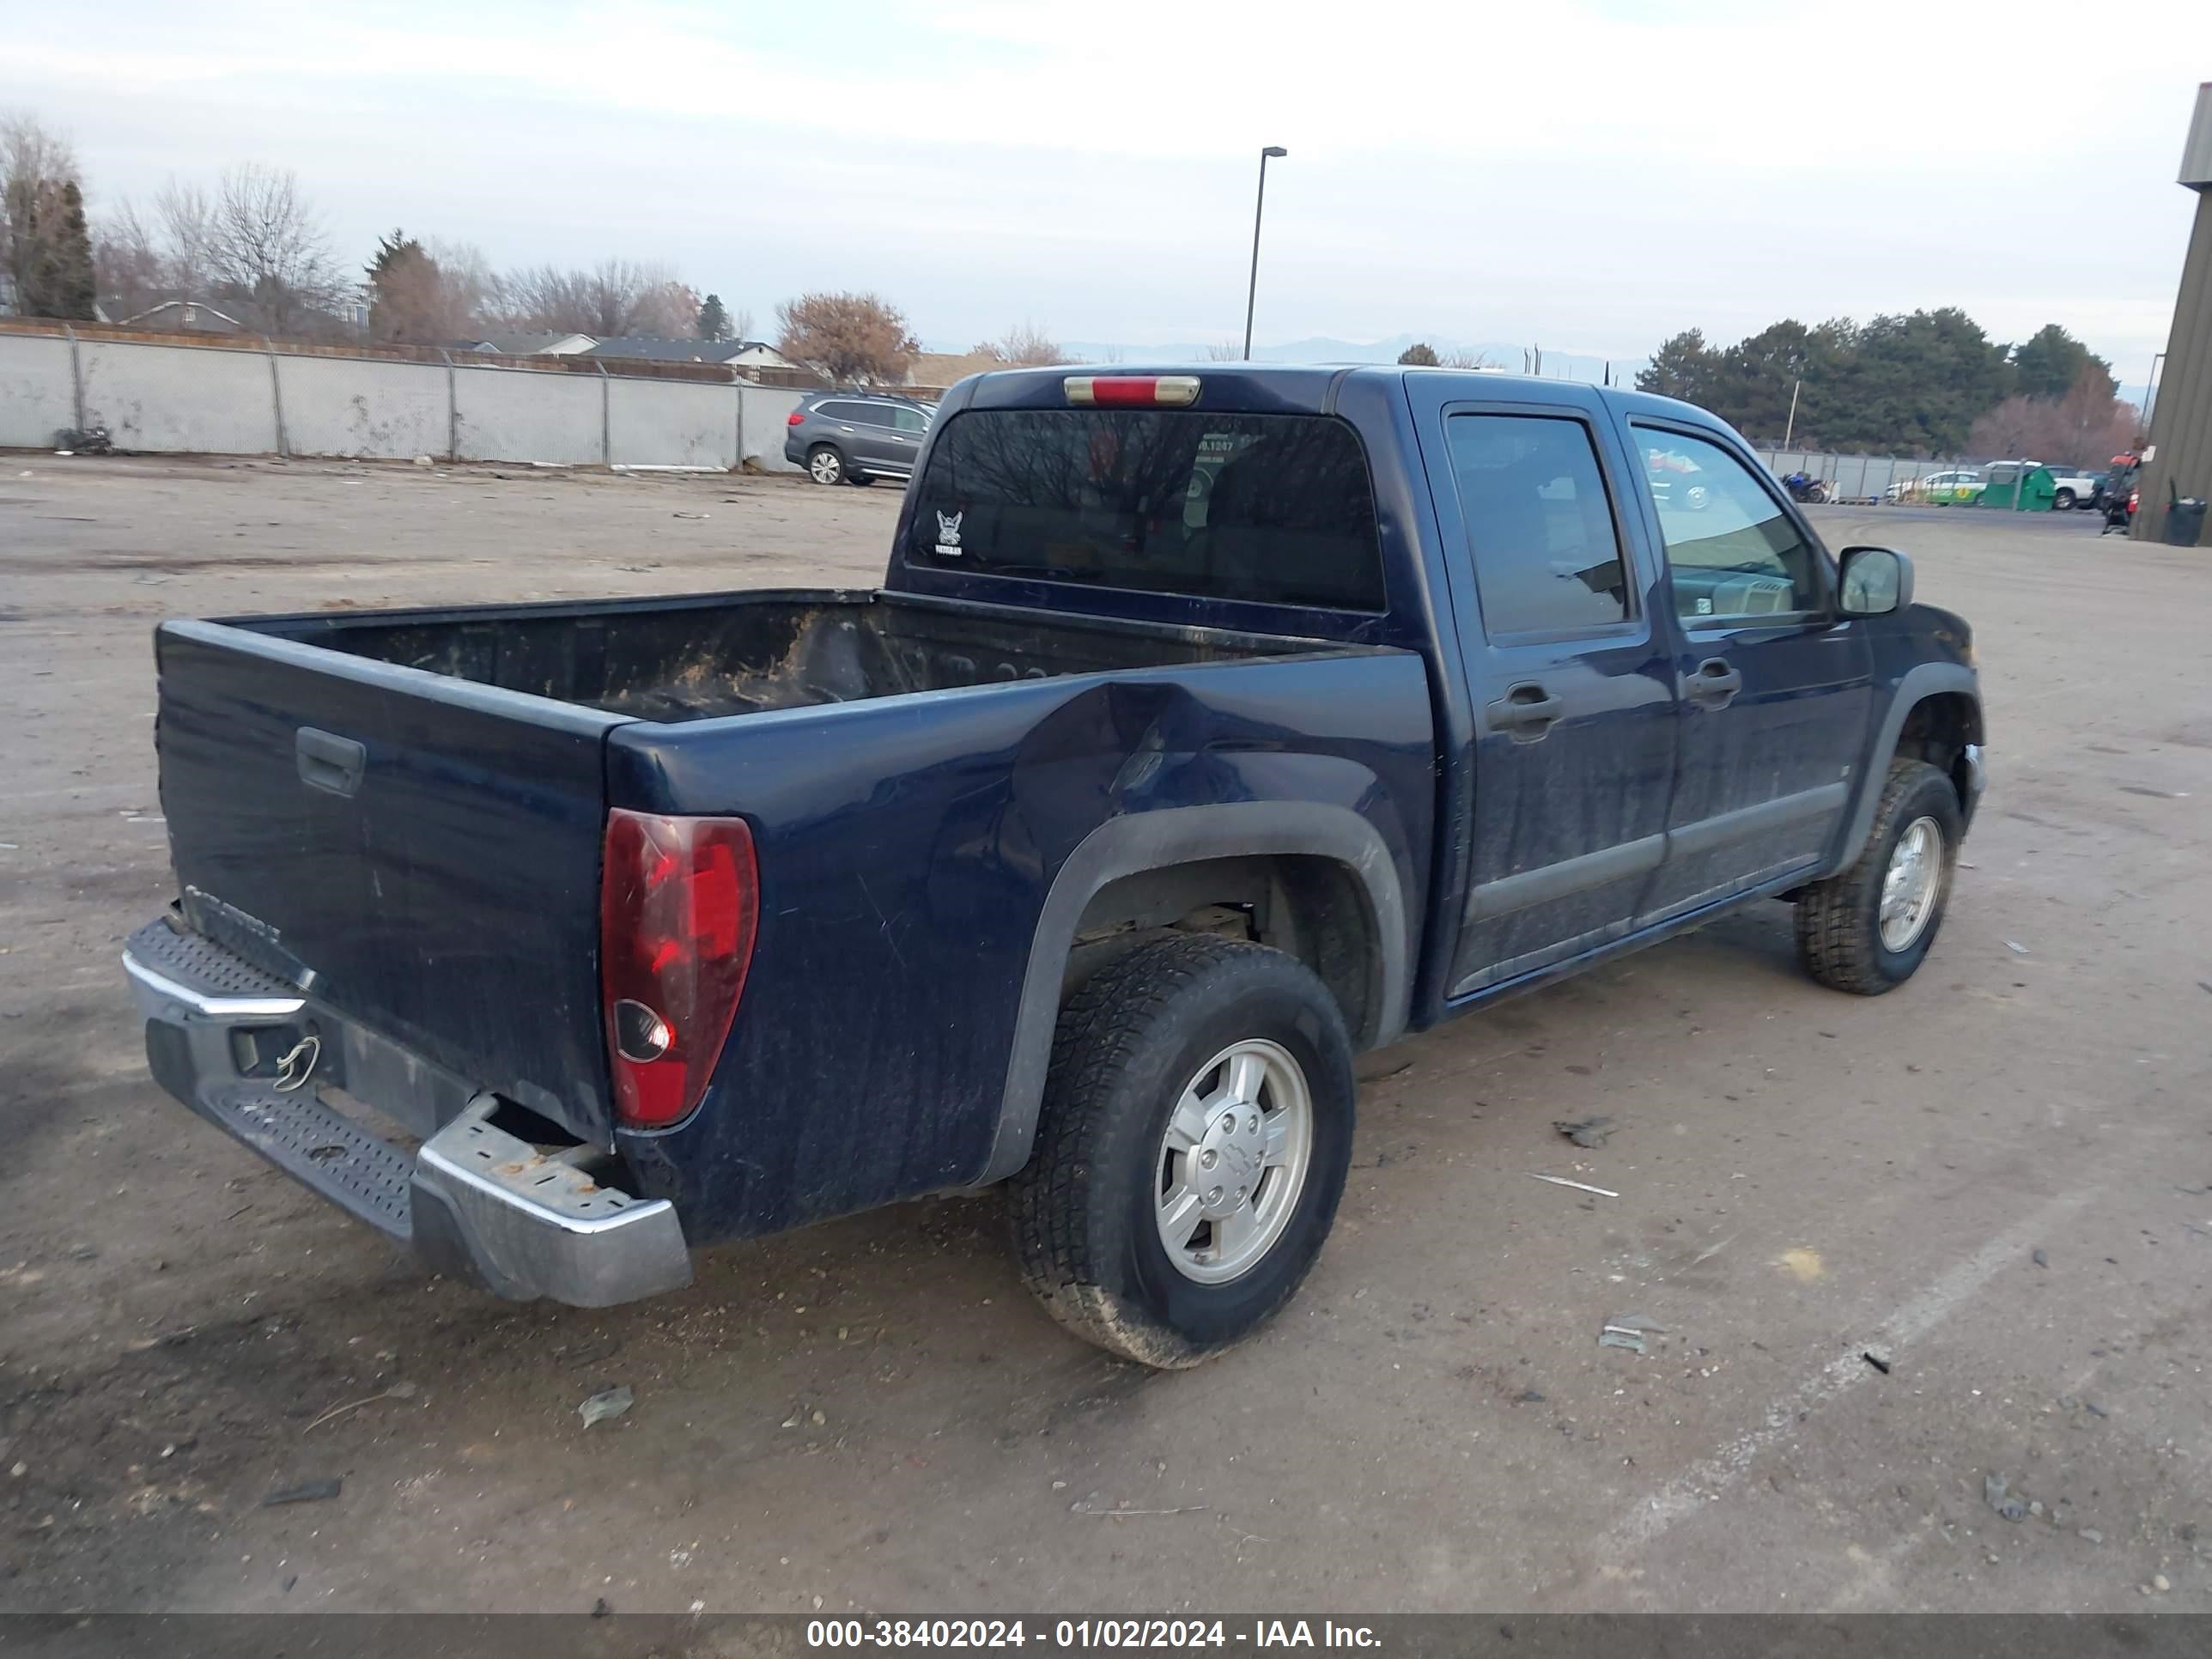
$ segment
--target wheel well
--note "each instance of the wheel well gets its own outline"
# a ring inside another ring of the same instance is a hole
[[[1316,974],[1335,999],[1357,1048],[1371,1046],[1382,1012],[1379,932],[1364,888],[1354,872],[1339,860],[1322,856],[1283,854],[1206,860],[1139,872],[1110,881],[1091,898],[1078,924],[1063,979],[1062,1000],[1103,965],[1139,945],[1171,933],[1202,933],[1254,940],[1295,955]]]
[[[1965,749],[1983,741],[1981,715],[1978,703],[1962,693],[1948,692],[1929,696],[1910,710],[1900,731],[1895,752],[1899,757],[1921,758],[1950,776],[1964,804],[1968,793]]]

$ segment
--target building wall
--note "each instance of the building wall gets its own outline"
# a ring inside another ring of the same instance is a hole
[[[2141,502],[2133,534],[2141,538],[2164,539],[2169,495],[2212,500],[2212,189],[2197,189],[2195,222],[2184,267],[2170,337],[2153,410],[2152,459],[2144,465],[2138,483]]]

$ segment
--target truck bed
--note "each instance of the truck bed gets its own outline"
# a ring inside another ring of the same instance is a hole
[[[503,609],[243,619],[232,625],[362,658],[637,719],[675,722],[1071,674],[1184,665],[1346,647],[1274,636],[1140,626],[870,592],[793,590]]]

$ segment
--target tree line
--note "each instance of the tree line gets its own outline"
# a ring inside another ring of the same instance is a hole
[[[1876,317],[1863,324],[1839,318],[1812,326],[1786,319],[1724,348],[1708,344],[1701,331],[1690,329],[1667,339],[1636,380],[1640,389],[1690,401],[1713,411],[1758,441],[1845,452],[1921,456],[2003,455],[2093,465],[2130,446],[2136,435],[2137,410],[2119,399],[2110,365],[2054,322],[2018,344],[1994,341],[1963,309],[1948,307]]]
[[[143,204],[125,199],[95,220],[87,217],[82,169],[69,142],[27,115],[0,115],[0,309],[62,319],[130,321],[172,300],[212,307],[251,332],[301,340],[448,346],[506,331],[729,342],[751,337],[753,317],[693,288],[666,262],[612,258],[583,268],[542,264],[497,271],[474,245],[394,230],[380,237],[358,268],[343,258],[322,214],[291,170],[249,162],[226,170],[211,183],[170,179]],[[798,295],[776,307],[778,349],[836,383],[897,384],[921,350],[902,311],[878,295],[823,291]],[[975,350],[1008,365],[1060,362],[1064,354],[1043,331],[1026,323]]]

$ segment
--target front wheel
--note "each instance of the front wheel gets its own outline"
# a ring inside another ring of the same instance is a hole
[[[824,485],[836,485],[845,482],[847,471],[843,457],[833,446],[824,444],[815,447],[808,454],[806,471],[816,483]]]
[[[1355,1099],[1351,1045],[1334,998],[1296,957],[1255,944],[1190,934],[1141,948],[1097,971],[1062,1010],[1032,1160],[1010,1185],[1012,1242],[1026,1283],[1062,1325],[1109,1352],[1161,1369],[1192,1365],[1251,1334],[1291,1297],[1316,1259],[1333,1223],[1350,1161]]]
[[[1927,762],[1900,757],[1892,763],[1865,848],[1850,869],[1804,890],[1796,906],[1796,937],[1801,959],[1813,978],[1832,988],[1863,995],[1883,994],[1910,978],[1925,957],[1940,927],[1950,890],[1964,826],[1957,793],[1946,775]]]

